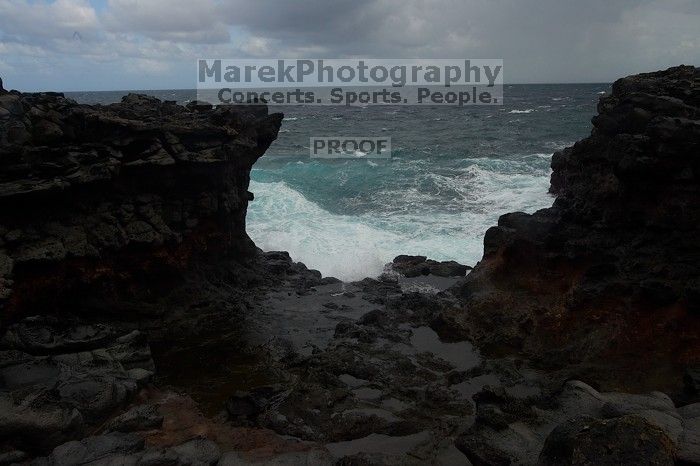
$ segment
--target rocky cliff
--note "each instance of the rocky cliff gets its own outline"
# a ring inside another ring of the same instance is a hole
[[[106,427],[105,420],[121,412],[151,384],[156,366],[150,349],[161,337],[167,349],[203,345],[205,332],[223,340],[235,329],[249,300],[247,283],[264,283],[267,269],[314,279],[320,276],[292,263],[287,255],[261,254],[245,232],[245,214],[252,194],[248,192],[250,168],[277,136],[283,115],[269,114],[265,105],[253,105],[215,109],[194,103],[185,107],[142,95],[127,95],[121,103],[104,106],[80,105],[58,93],[24,94],[3,89],[0,81],[0,464],[14,463],[51,450],[62,443],[89,435],[98,428],[124,432],[132,431],[134,422],[147,429],[159,427],[164,419],[150,407],[116,427]],[[143,447],[143,438],[127,438],[118,432],[113,439],[102,439],[100,445],[109,450],[124,439],[129,448]],[[85,454],[69,442],[67,465],[87,460]],[[184,433],[177,440],[167,439],[168,445],[181,444],[192,437]],[[188,421],[201,431],[202,419]],[[188,456],[172,451],[169,459]],[[181,416],[183,406],[172,409]]]
[[[645,379],[651,385],[661,383],[652,377],[700,361],[700,115],[700,69],[682,65],[662,72],[642,74],[615,81],[611,94],[601,97],[591,136],[553,156],[551,190],[557,196],[553,207],[530,215],[522,213],[505,214],[486,234],[484,258],[464,283],[454,290],[464,302],[462,309],[444,314],[440,321],[454,324],[449,331],[460,333],[497,352],[517,350],[539,360],[545,367],[564,367],[571,363],[616,361],[616,367],[657,370],[632,376],[632,380]],[[629,370],[616,377],[630,377]]]
[[[127,95],[121,103],[104,106],[80,105],[58,93],[24,94],[0,90],[0,281],[0,304],[3,323],[21,315],[68,310],[88,312],[91,306],[105,310],[125,308],[124,302],[135,302],[168,287],[180,271],[209,259],[225,256],[243,258],[256,250],[245,231],[245,213],[252,194],[248,192],[250,168],[276,137],[283,115],[269,114],[265,105],[214,109],[194,104],[185,107],[142,95]]]

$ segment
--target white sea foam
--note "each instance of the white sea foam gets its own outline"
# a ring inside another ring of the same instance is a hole
[[[533,154],[529,154],[522,157],[525,159],[532,159],[534,158],[546,160],[551,160],[553,154],[551,153],[537,153]]]
[[[576,141],[549,141],[545,143],[545,146],[554,150],[555,151],[561,150],[567,147],[573,146],[575,142]]]
[[[483,251],[483,235],[490,226],[495,225],[500,215],[514,211],[532,212],[551,205],[553,199],[547,194],[550,172],[545,161],[532,163],[487,159],[474,159],[472,164],[449,175],[427,173],[422,182],[431,184],[440,195],[441,208],[437,212],[429,209],[438,197],[415,186],[408,186],[398,191],[385,191],[381,194],[386,203],[381,210],[361,215],[340,215],[329,212],[283,182],[264,183],[252,181],[250,189],[255,193],[255,201],[250,204],[248,218],[248,232],[257,245],[265,250],[288,250],[293,258],[321,271],[325,275],[351,280],[380,275],[385,264],[400,254],[422,254],[438,260],[453,260],[472,265],[481,258]],[[549,158],[551,154],[532,154],[532,159]]]
[[[508,112],[511,114],[528,114],[533,112],[535,110],[533,109],[529,109],[521,110],[515,109]]]
[[[303,262],[308,266],[322,271],[325,276],[334,276],[344,279],[356,279],[379,274],[387,261],[391,259],[391,246],[400,243],[400,238],[393,234],[373,227],[357,217],[331,214],[307,199],[300,193],[292,189],[283,182],[261,183],[253,181],[250,188],[257,195],[249,210],[247,232],[262,250],[288,250],[293,258]]]

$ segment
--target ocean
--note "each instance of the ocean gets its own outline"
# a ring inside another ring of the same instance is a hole
[[[516,211],[532,212],[551,206],[553,199],[549,192],[551,154],[588,135],[598,99],[602,92],[609,92],[610,84],[558,84],[554,85],[506,85],[504,89],[505,105],[484,107],[415,106],[322,107],[318,106],[272,107],[286,114],[278,139],[253,168],[250,189],[255,195],[247,217],[247,232],[262,250],[287,250],[294,259],[329,276],[352,280],[379,275],[386,264],[399,254],[423,255],[436,260],[454,260],[472,266],[482,257],[484,232],[503,214]],[[310,137],[391,137],[392,155],[390,159],[366,159],[361,152],[349,159],[333,160],[310,159],[309,150]],[[109,103],[118,101],[125,92],[66,93],[81,103]],[[160,98],[184,102],[193,97],[192,91],[141,91]]]

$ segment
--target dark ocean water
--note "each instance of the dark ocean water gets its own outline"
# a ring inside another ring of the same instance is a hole
[[[472,265],[482,256],[484,232],[504,213],[515,211],[533,212],[551,205],[553,199],[548,194],[551,154],[588,135],[600,92],[609,91],[609,84],[571,84],[563,85],[505,85],[505,105],[490,107],[413,106],[323,107],[278,107],[286,115],[279,138],[253,169],[251,189],[256,196],[248,215],[248,232],[258,245],[265,250],[287,250],[296,259],[327,274],[350,280],[379,274],[385,264],[398,254],[418,254],[441,260],[453,260]],[[309,158],[309,138],[331,136],[391,136],[393,157],[389,160],[367,160],[359,153],[355,159],[323,160]],[[106,103],[118,101],[124,92],[70,93],[70,97],[84,103]],[[146,91],[162,99],[184,102],[194,98],[192,91]]]

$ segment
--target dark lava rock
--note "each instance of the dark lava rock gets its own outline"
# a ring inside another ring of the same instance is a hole
[[[389,318],[386,312],[380,309],[376,309],[364,315],[358,320],[358,324],[366,326],[376,326],[380,327],[384,326],[388,322]]]
[[[692,396],[696,396],[700,395],[700,367],[695,366],[687,368],[684,375],[684,382],[686,391]]]
[[[34,355],[44,355],[74,352],[99,347],[112,336],[112,329],[103,324],[87,325],[78,323],[72,325],[64,319],[62,320],[55,317],[43,316],[38,316],[26,319],[9,327],[0,340],[0,346],[22,351]]]
[[[178,446],[169,449],[177,455],[180,464],[211,465],[216,464],[221,456],[221,452],[218,446],[210,440],[201,438],[202,439],[194,439]]]
[[[696,316],[700,316],[700,279],[693,281],[689,282],[686,287],[685,294],[686,301],[688,308],[688,312]]]
[[[465,455],[474,466],[508,466],[512,464],[511,458],[505,453],[490,445],[482,439],[476,436],[467,435],[456,438],[455,445]]]
[[[249,392],[243,391],[239,391],[232,394],[226,404],[226,411],[233,420],[245,421],[246,420],[253,420],[264,411],[269,404],[273,401],[278,394],[285,390],[282,386],[275,385],[269,386],[259,387]]]
[[[468,271],[473,269],[471,267],[464,265],[458,263],[454,261],[443,261],[445,262],[431,263],[430,266],[430,273],[437,276],[444,277],[461,277],[465,276]]]
[[[73,441],[56,447],[48,458],[36,461],[36,465],[67,466],[81,464],[135,464],[135,460],[129,461],[131,455],[143,449],[145,440],[134,434],[112,433],[104,435],[86,438],[80,441]]]
[[[423,256],[410,256],[402,255],[395,258],[393,262],[393,269],[407,277],[415,277],[423,275],[427,275],[430,273],[429,268],[425,263],[428,257]]]
[[[0,465],[5,466],[18,464],[22,464],[24,461],[28,459],[28,456],[25,452],[17,450],[0,453]]]
[[[649,372],[659,368],[661,374],[675,357],[678,365],[700,362],[700,322],[694,285],[700,277],[700,138],[700,68],[680,66],[668,70],[631,76],[614,82],[612,93],[601,97],[591,136],[553,155],[551,192],[557,196],[553,206],[530,215],[523,213],[506,214],[486,233],[484,258],[468,276],[452,290],[462,301],[461,309],[452,309],[450,321],[464,330],[479,346],[499,351],[519,351],[542,362],[543,367],[560,368],[587,361],[633,368],[647,380],[655,379]],[[402,262],[412,270],[419,261],[413,259]],[[615,374],[629,382],[627,374],[609,370]]]
[[[122,433],[116,432],[98,436],[88,437],[80,441],[73,441],[56,447],[49,456],[35,460],[32,464],[39,466],[70,466],[80,464],[103,465],[140,465],[144,466],[169,465],[180,465],[205,466],[217,464],[221,456],[221,451],[215,443],[205,438],[196,438],[179,445],[164,449],[147,448],[143,438],[133,433]]]
[[[440,262],[428,259],[424,256],[410,256],[402,255],[396,257],[392,264],[392,269],[408,278],[417,277],[430,274],[442,277],[463,277],[472,268],[461,264],[454,261]]]
[[[133,371],[149,372],[154,366],[149,346],[140,333],[136,331],[123,335],[107,325],[70,324],[70,319],[60,323],[51,318],[28,318],[9,327],[0,340],[0,433],[17,447],[30,452],[50,449],[61,443],[84,435],[89,428],[97,425],[131,400],[139,387],[139,381],[132,376]]]
[[[334,277],[322,277],[320,285],[325,285],[338,284],[343,282],[339,279]]]
[[[233,393],[226,404],[226,409],[228,413],[232,418],[237,419],[254,418],[262,412],[264,408],[264,404],[250,393],[241,391]]]
[[[267,465],[292,466],[328,466],[341,464],[333,460],[333,458],[328,452],[320,449],[316,450],[284,453],[273,458],[267,461],[263,460],[257,461],[245,457],[247,455],[236,452],[228,452],[223,454],[218,463],[219,466]]]
[[[199,258],[248,257],[258,253],[245,231],[245,216],[250,197],[248,190],[250,169],[277,136],[283,115],[269,114],[265,105],[215,108],[194,104],[188,108],[143,95],[129,94],[120,103],[108,105],[81,105],[59,93],[0,94],[0,256],[0,307],[3,323],[22,316],[67,308],[99,308],[101,315],[123,312],[126,301],[147,302],[156,285],[163,288],[173,284],[179,273],[186,270]]]
[[[213,105],[210,103],[202,101],[194,100],[186,104],[186,108],[191,111],[208,111],[212,109]]]
[[[539,464],[543,466],[579,466],[648,465],[673,465],[675,461],[675,447],[672,441],[659,429],[640,417],[628,416],[607,420],[600,420],[585,416],[581,416],[570,420],[553,430],[547,439],[539,459]]]
[[[474,424],[457,438],[456,445],[476,464],[488,464],[492,457],[502,464],[535,464],[539,461],[544,464],[649,464],[645,461],[639,462],[634,460],[636,452],[658,462],[650,464],[664,464],[667,458],[676,458],[684,464],[696,464],[700,456],[697,439],[700,428],[700,403],[677,408],[669,397],[659,392],[644,394],[630,394],[614,392],[599,392],[581,381],[569,381],[554,394],[547,390],[518,395],[519,390],[486,387],[474,397],[477,407],[477,415]],[[611,463],[605,462],[606,454]]]
[[[158,428],[163,424],[163,416],[159,414],[157,406],[153,405],[139,405],[120,415],[109,422],[106,430],[126,433],[142,431]]]

